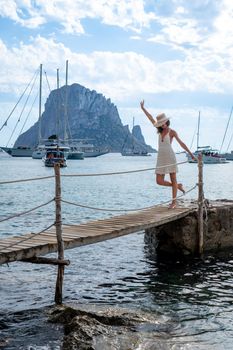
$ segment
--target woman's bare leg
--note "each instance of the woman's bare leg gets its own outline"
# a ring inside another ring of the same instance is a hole
[[[168,181],[165,180],[164,177],[165,179],[165,174],[156,174],[156,182],[158,185],[165,186],[172,186],[172,183]]]
[[[170,208],[174,208],[176,207],[176,203],[177,191],[178,189],[184,193],[185,193],[184,189],[182,184],[177,184],[176,173],[170,173],[170,177],[171,181],[170,182],[164,179],[166,175],[162,174],[156,174],[156,183],[159,185],[163,186],[167,186],[172,187],[172,201],[170,205],[169,206]]]
[[[178,183],[178,190],[180,190],[184,195],[185,193],[185,189],[184,191],[183,184],[182,183]]]
[[[172,185],[172,201],[169,207],[171,208],[175,208],[176,206],[176,201],[178,186],[176,177],[176,173],[170,173],[170,177]]]

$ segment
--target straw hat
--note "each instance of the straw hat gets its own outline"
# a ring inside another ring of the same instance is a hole
[[[166,113],[162,113],[158,115],[157,114],[155,125],[156,127],[160,127],[166,123],[170,118],[169,118],[164,114]]]

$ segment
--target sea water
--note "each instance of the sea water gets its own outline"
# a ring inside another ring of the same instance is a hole
[[[163,349],[233,349],[233,250],[220,254],[208,254],[203,260],[197,259],[185,262],[179,261],[160,261],[154,251],[144,243],[143,231],[130,235],[92,245],[65,251],[65,258],[72,262],[65,270],[63,297],[65,303],[77,302],[81,304],[119,307],[151,314],[158,320],[157,326],[148,325],[138,331],[140,338],[139,348],[148,350]],[[53,266],[31,264],[16,262],[0,266],[1,275],[0,294],[0,345],[5,344],[4,349],[59,349],[63,335],[61,326],[47,323],[46,311],[54,304],[54,295],[57,269]],[[154,170],[142,172],[123,174],[115,174],[108,176],[62,177],[62,198],[73,203],[104,209],[114,209],[119,210],[138,209],[168,201],[171,196],[171,189],[155,185]],[[54,198],[55,194],[54,178],[0,185],[0,220],[43,204]],[[68,167],[60,170],[63,175],[76,174],[96,174],[121,172],[155,167],[156,155],[145,157],[123,157],[119,154],[107,154],[102,157],[68,161]],[[0,237],[5,237],[44,230],[54,222],[54,202],[53,202],[30,213],[0,222]],[[205,197],[209,199],[233,199],[233,187],[231,183],[233,172],[233,162],[225,164],[216,164],[204,165],[204,185]],[[25,158],[12,158],[1,154],[0,159],[1,172],[0,181],[5,181],[45,177],[53,175],[53,169],[44,167],[42,161]],[[87,209],[62,202],[62,220],[64,224],[71,224],[118,215],[121,212]],[[178,179],[187,190],[196,185],[198,174],[196,164],[185,163],[179,166]],[[197,188],[185,196],[189,199],[197,199]],[[177,155],[178,162],[185,161],[185,154]]]

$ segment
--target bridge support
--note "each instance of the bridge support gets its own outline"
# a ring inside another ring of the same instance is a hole
[[[60,169],[60,165],[55,163],[54,167],[55,175],[55,195],[56,213],[55,224],[56,228],[56,232],[58,247],[58,260],[64,261],[64,246],[62,236],[62,225],[61,204],[61,184]],[[59,264],[58,267],[56,286],[55,295],[55,303],[60,305],[61,303],[62,305],[62,290],[63,286],[64,270],[64,264]]]

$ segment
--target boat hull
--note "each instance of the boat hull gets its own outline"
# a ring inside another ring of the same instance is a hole
[[[83,152],[84,158],[92,157],[96,157],[109,153],[109,151],[96,151],[95,150],[91,151],[90,152],[88,151],[84,152],[86,151]]]
[[[150,154],[141,152],[122,152],[121,155],[124,156],[138,156],[142,157],[141,156],[145,157],[146,156],[150,156]]]
[[[233,151],[230,152],[232,153],[226,153],[222,155],[222,156],[226,158],[226,160],[228,160],[233,161]]]
[[[228,163],[226,159],[222,157],[216,156],[207,155],[203,154],[203,163],[206,164],[221,164]],[[189,163],[197,163],[197,160],[193,160],[190,156],[191,155],[187,154],[187,158]],[[198,156],[199,155],[194,153],[194,154],[197,158]]]
[[[84,153],[82,152],[70,152],[67,157],[67,159],[72,160],[80,160],[84,159]]]
[[[11,147],[13,148],[7,147],[2,147],[0,148],[11,156],[14,157],[32,157],[32,152],[33,154],[34,149],[29,147]]]
[[[59,164],[61,168],[62,167],[67,167],[67,164],[65,159],[62,159],[64,160],[53,158],[55,159],[44,159],[44,165],[47,167],[54,167],[55,164]]]

